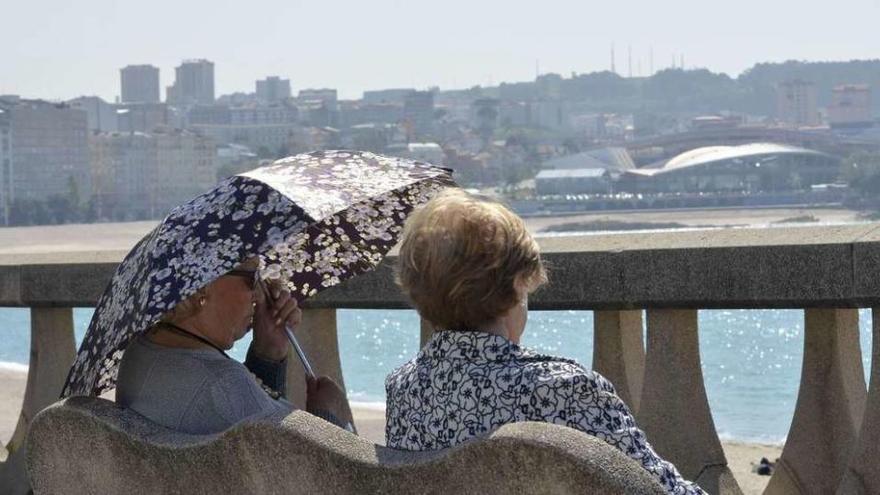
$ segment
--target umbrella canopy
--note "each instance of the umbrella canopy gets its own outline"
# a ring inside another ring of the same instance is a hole
[[[121,262],[98,304],[61,395],[96,395],[115,387],[117,366],[130,339],[154,325],[164,313],[247,258],[260,256],[262,277],[284,281],[299,302],[354,275],[374,268],[396,242],[407,214],[453,183],[449,171],[429,164],[357,151],[323,151],[294,156],[222,181],[217,187],[172,210],[163,222],[141,240]]]

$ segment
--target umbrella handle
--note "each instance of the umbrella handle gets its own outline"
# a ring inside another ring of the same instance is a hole
[[[306,375],[310,378],[315,379],[316,375],[311,365],[309,360],[289,326],[285,323],[284,327],[285,335],[297,354],[303,366]],[[268,302],[270,301],[274,302],[261,279],[257,283],[264,297],[264,300]]]
[[[305,372],[307,376],[313,379],[317,377],[305,353],[288,325],[285,324],[285,333],[288,339],[298,356],[303,366]]]

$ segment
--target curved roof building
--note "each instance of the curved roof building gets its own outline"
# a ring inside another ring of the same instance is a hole
[[[621,178],[633,191],[650,192],[777,191],[806,189],[815,184],[833,182],[839,176],[840,160],[832,155],[795,146],[771,143],[753,143],[739,146],[715,146],[699,148],[685,152],[670,159],[641,168],[626,170]]]

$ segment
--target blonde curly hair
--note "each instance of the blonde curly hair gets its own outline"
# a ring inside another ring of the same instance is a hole
[[[422,317],[441,329],[458,330],[472,330],[501,316],[520,301],[520,291],[532,292],[547,281],[538,245],[526,228],[521,218],[499,203],[455,189],[448,189],[411,214],[405,226],[396,267],[396,280]]]

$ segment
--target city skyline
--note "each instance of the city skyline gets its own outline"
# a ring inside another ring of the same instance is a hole
[[[62,101],[83,95],[96,95],[113,102],[120,93],[118,70],[130,64],[150,64],[159,67],[161,88],[173,83],[174,69],[183,59],[204,58],[216,63],[217,95],[241,91],[253,92],[254,81],[273,74],[290,80],[294,93],[303,88],[336,87],[344,100],[360,98],[364,90],[400,87],[455,89],[481,85],[533,80],[536,72],[583,73],[610,69],[612,42],[616,49],[616,69],[620,75],[648,75],[652,64],[656,72],[684,59],[685,67],[702,67],[734,76],[758,62],[778,62],[791,59],[821,61],[877,58],[880,53],[880,38],[865,36],[880,11],[877,0],[844,0],[832,6],[747,0],[734,6],[702,5],[693,0],[681,0],[675,7],[645,4],[635,8],[642,15],[632,16],[633,6],[590,6],[550,1],[539,12],[499,3],[478,4],[451,1],[441,9],[387,0],[365,5],[336,6],[259,2],[245,10],[197,2],[175,4],[162,0],[145,5],[118,5],[102,0],[93,2],[90,10],[53,0],[15,6],[16,19],[0,35],[6,67],[0,76],[0,92]]]

